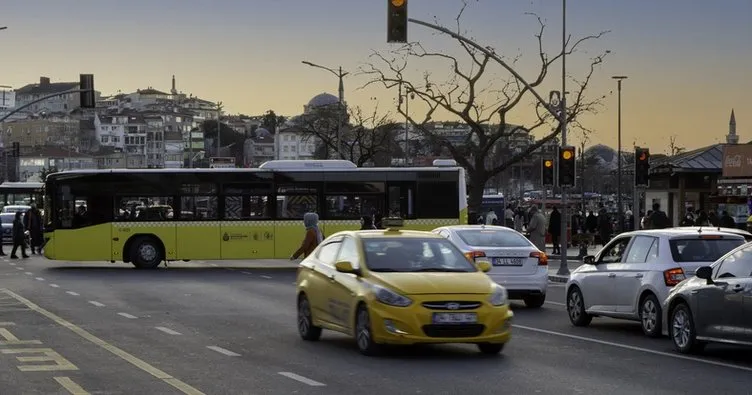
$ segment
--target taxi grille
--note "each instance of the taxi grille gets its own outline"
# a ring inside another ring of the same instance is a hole
[[[424,325],[422,328],[425,334],[430,337],[455,338],[475,337],[481,335],[485,329],[485,326],[481,324],[461,324],[453,325],[431,324],[429,325]]]
[[[453,311],[458,310],[469,310],[476,309],[480,307],[482,303],[478,302],[470,301],[432,301],[428,302],[422,302],[423,307],[430,309],[437,310],[449,310]]]

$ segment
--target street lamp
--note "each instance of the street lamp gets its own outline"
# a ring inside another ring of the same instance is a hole
[[[220,121],[222,108],[222,103],[221,101],[217,103],[217,149],[216,156],[219,157],[221,156],[221,119]]]
[[[338,100],[337,123],[337,155],[340,159],[342,158],[341,151],[341,141],[342,107],[344,99],[344,89],[343,80],[345,76],[349,74],[349,72],[343,72],[341,65],[337,70],[306,61],[300,61],[304,64],[313,67],[322,69],[330,72],[338,77]]]
[[[622,81],[628,78],[625,76],[614,76],[611,78],[617,80],[618,102],[618,109],[617,154],[617,201],[618,229],[620,234],[623,229],[622,206],[622,184],[621,180],[622,174],[622,141],[621,118],[621,101]]]
[[[405,115],[405,130],[404,137],[405,141],[404,160],[405,160],[404,165],[407,166],[409,158],[409,109],[409,100],[414,99],[416,94],[413,91],[411,95],[408,95],[410,87],[405,84],[404,91]],[[402,103],[403,99],[402,91],[401,93],[400,91],[399,102]]]

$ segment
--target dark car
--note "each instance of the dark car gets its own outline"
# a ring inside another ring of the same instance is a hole
[[[747,243],[729,252],[711,265],[698,268],[695,277],[684,280],[671,290],[664,304],[664,333],[670,337],[676,350],[682,353],[701,352],[707,343],[712,342],[746,346],[752,346],[752,243]]]
[[[16,213],[2,213],[0,216],[0,220],[2,224],[2,241],[5,243],[12,243],[12,233],[13,221]]]

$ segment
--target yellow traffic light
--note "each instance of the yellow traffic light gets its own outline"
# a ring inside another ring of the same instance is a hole
[[[553,161],[549,160],[545,160],[544,165],[545,167],[549,168],[553,167]]]
[[[640,161],[644,161],[647,160],[647,156],[645,152],[643,152],[645,151],[641,152],[639,159]]]
[[[562,157],[564,160],[568,160],[572,159],[573,155],[573,153],[569,150],[564,150],[562,153]]]
[[[404,5],[405,1],[406,0],[391,0],[392,5],[396,7],[400,7]]]

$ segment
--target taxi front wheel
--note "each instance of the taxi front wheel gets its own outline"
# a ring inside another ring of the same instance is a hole
[[[297,309],[298,313],[298,328],[301,339],[309,341],[316,341],[320,339],[322,332],[322,328],[314,325],[313,322],[310,303],[305,294],[301,294],[298,299]]]
[[[363,304],[358,306],[356,314],[355,335],[356,343],[360,352],[364,355],[369,356],[373,356],[379,354],[381,350],[381,346],[374,341],[370,316],[367,307]]]
[[[503,350],[505,343],[477,343],[478,348],[481,353],[491,355],[500,354]]]

